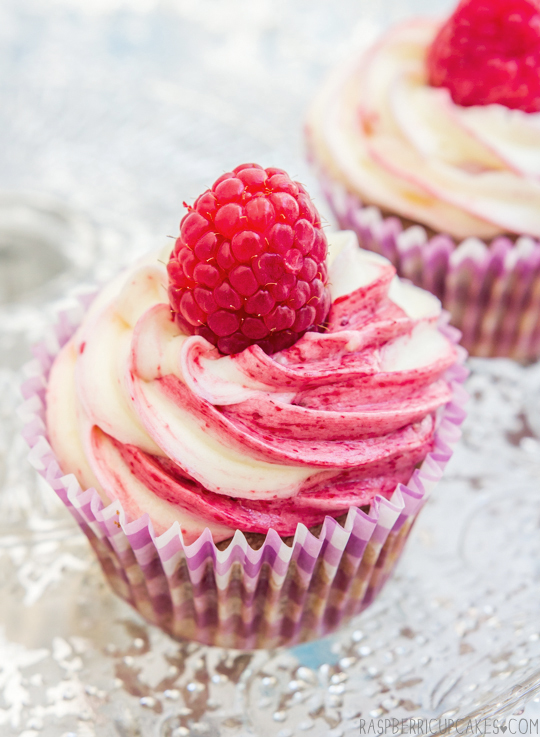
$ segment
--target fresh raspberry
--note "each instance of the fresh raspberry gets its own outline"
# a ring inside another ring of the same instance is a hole
[[[497,104],[530,113],[540,111],[540,0],[462,0],[454,13],[443,25],[428,52],[427,67],[430,85],[448,88],[454,102],[462,106]]]
[[[282,169],[265,169],[255,164],[244,164],[218,178],[212,187],[200,196],[181,221],[180,232],[168,264],[170,304],[176,323],[184,333],[202,335],[224,354],[236,353],[255,343],[268,353],[274,353],[291,346],[308,330],[317,331],[323,326],[330,306],[326,261],[327,241],[321,226],[320,217],[304,187],[291,179]]]

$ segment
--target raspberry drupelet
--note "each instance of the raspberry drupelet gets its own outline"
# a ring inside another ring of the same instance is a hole
[[[497,104],[531,113],[540,112],[540,0],[462,0],[454,13],[442,26],[428,52],[427,65],[429,81],[432,86],[448,88],[454,103],[464,106]]]
[[[201,335],[225,354],[238,353],[254,343],[270,354],[290,347],[308,330],[319,331],[324,324],[331,303],[326,263],[327,243],[319,215],[303,186],[293,180],[281,169],[261,167],[255,164],[244,164],[223,175],[188,208],[167,267],[169,279],[169,300],[176,324],[184,333]]]

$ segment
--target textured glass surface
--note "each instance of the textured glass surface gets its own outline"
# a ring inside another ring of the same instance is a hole
[[[0,734],[4,737],[161,737],[358,735],[360,718],[509,716],[540,690],[540,366],[522,367],[508,361],[471,361],[469,416],[462,441],[441,484],[420,517],[395,576],[372,608],[330,639],[288,650],[247,654],[176,642],[149,626],[109,591],[84,536],[29,466],[16,415],[20,367],[59,305],[58,298],[83,281],[102,281],[128,261],[177,232],[183,199],[189,202],[220,173],[246,160],[283,167],[307,184],[320,205],[317,186],[304,159],[301,128],[307,104],[328,67],[374,36],[380,26],[413,12],[443,9],[450,3],[340,0],[181,0],[168,2],[105,0],[5,0],[0,6],[0,297]]]

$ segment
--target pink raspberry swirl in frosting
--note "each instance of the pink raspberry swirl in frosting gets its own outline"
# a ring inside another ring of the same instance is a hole
[[[328,515],[337,517],[353,506],[367,506],[377,494],[390,497],[399,482],[408,482],[414,469],[431,450],[439,409],[452,399],[444,373],[456,360],[456,349],[437,327],[442,308],[434,296],[396,278],[392,264],[378,255],[360,250],[352,232],[330,235],[330,288],[333,302],[325,333],[307,332],[294,346],[270,356],[255,344],[235,355],[223,356],[203,336],[183,334],[172,319],[167,299],[166,249],[148,256],[110,283],[95,300],[77,332],[61,352],[52,369],[47,396],[49,437],[64,472],[74,473],[83,488],[95,487],[105,502],[118,498],[130,520],[148,513],[158,535],[178,521],[186,543],[192,543],[206,527],[210,529],[216,542],[230,538],[236,530],[265,533],[272,527],[281,537],[293,534],[299,522],[314,527]]]

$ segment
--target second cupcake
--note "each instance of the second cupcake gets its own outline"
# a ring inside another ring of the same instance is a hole
[[[540,58],[540,4],[535,0],[464,0],[446,22],[422,19],[409,21],[391,29],[370,49],[335,72],[315,100],[307,124],[309,152],[340,226],[355,229],[362,246],[388,256],[402,275],[437,295],[452,315],[453,323],[463,331],[463,344],[477,356],[510,356],[523,361],[540,356]]]

